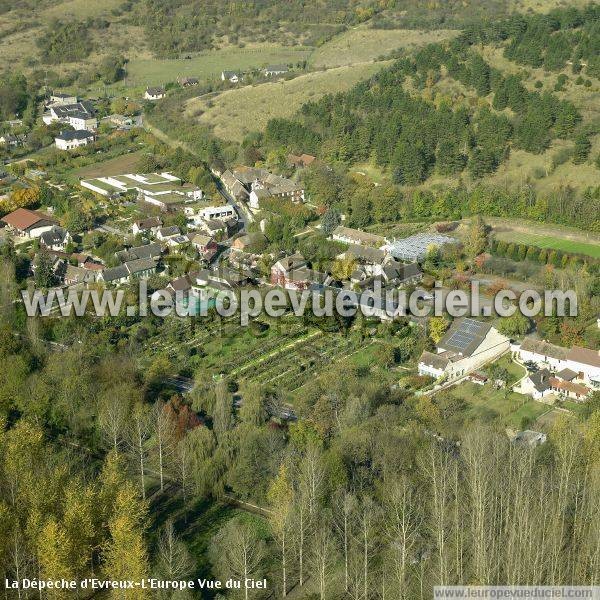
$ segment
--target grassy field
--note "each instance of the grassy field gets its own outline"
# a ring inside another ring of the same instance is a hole
[[[305,60],[309,55],[312,49],[304,47],[286,47],[269,44],[260,44],[252,47],[239,48],[234,47],[200,53],[190,59],[132,59],[128,65],[128,85],[134,86],[163,84],[174,81],[179,77],[194,76],[203,79],[209,79],[220,75],[222,70],[247,70],[253,68],[257,68],[271,64],[282,64],[295,63]]]
[[[350,67],[344,67],[306,74],[291,80],[268,83],[226,91],[216,96],[194,98],[187,103],[186,112],[187,116],[196,116],[200,123],[214,127],[214,134],[225,140],[240,141],[251,131],[263,131],[269,119],[292,116],[306,101],[317,99],[328,93],[333,93],[347,90],[359,81],[369,77],[389,64],[389,60],[381,62],[360,64]]]
[[[497,238],[504,241],[534,246],[548,249],[559,250],[567,253],[582,254],[596,258],[600,258],[600,243],[589,243],[567,239],[555,236],[531,234],[515,231],[496,233]]]
[[[315,68],[328,67],[335,67],[370,61],[387,54],[392,51],[401,48],[410,48],[436,42],[455,35],[455,31],[442,29],[432,31],[410,30],[382,30],[358,27],[349,30],[327,42],[314,52],[310,59],[310,65]]]
[[[567,253],[585,254],[594,258],[600,258],[600,245],[594,244],[589,244],[547,236],[541,236],[533,234],[519,234],[509,235],[510,240],[520,244],[532,245],[542,248],[560,250]]]
[[[452,389],[452,395],[464,399],[469,406],[466,414],[468,418],[480,421],[488,422],[499,420],[504,426],[518,429],[522,427],[524,417],[532,423],[541,415],[549,411],[549,407],[543,403],[537,402],[526,396],[512,392],[507,393],[504,389],[494,390],[489,384],[483,387],[470,382],[466,382]]]
[[[73,178],[77,179],[82,178],[86,179],[107,176],[117,175],[135,172],[137,164],[144,150],[133,152],[102,162],[93,164],[74,170],[71,174]]]

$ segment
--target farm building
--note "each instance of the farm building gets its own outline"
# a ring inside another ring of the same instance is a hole
[[[424,351],[419,360],[418,369],[420,375],[428,375],[436,378],[445,377],[451,380],[460,378],[473,372],[497,358],[510,348],[509,339],[501,334],[489,323],[484,322],[469,318],[463,318],[455,321],[439,342],[435,353]]]

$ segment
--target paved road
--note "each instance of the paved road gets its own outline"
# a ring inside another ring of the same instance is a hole
[[[253,221],[253,217],[249,211],[232,197],[225,189],[221,181],[219,179],[218,188],[219,192],[226,202],[234,208],[238,216],[239,221],[242,223],[242,227],[241,231],[247,231],[247,227],[249,223]]]

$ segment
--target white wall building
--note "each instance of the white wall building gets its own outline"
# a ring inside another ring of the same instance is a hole
[[[496,359],[510,349],[510,342],[508,338],[500,333],[488,323],[469,318],[462,318],[455,321],[437,345],[437,353],[423,352],[418,365],[418,374],[431,376],[437,379],[443,376],[449,380],[458,379],[480,368]]]
[[[58,149],[63,150],[70,150],[82,146],[86,146],[94,141],[95,137],[93,133],[84,129],[80,129],[80,130],[60,132],[55,138],[55,144]]]

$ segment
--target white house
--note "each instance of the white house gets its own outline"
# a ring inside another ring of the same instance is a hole
[[[141,233],[149,232],[155,234],[163,225],[162,220],[158,217],[150,217],[150,218],[139,220],[134,222],[132,226],[132,231],[133,235],[137,235]]]
[[[144,95],[144,99],[153,101],[161,99],[165,97],[166,93],[164,87],[147,87]]]
[[[574,380],[593,389],[600,389],[600,351],[577,346],[570,349],[558,346],[545,342],[526,337],[520,346],[516,345],[511,348],[515,355],[523,362],[531,362],[541,367],[546,367],[553,371],[561,372],[568,369],[575,374]]]
[[[385,238],[378,235],[347,227],[339,226],[333,230],[331,237],[334,241],[338,241],[359,246],[367,246],[378,247],[385,243]]]
[[[231,83],[237,83],[242,80],[241,75],[233,71],[222,71],[221,76],[221,80],[224,81],[228,81]]]
[[[421,356],[418,366],[419,375],[428,375],[437,379],[443,376],[449,380],[458,379],[478,369],[491,362],[510,349],[510,340],[498,332],[491,324],[470,318],[462,318],[456,320],[439,342],[435,353],[425,351]]]
[[[34,238],[38,238],[45,232],[50,230],[56,226],[56,223],[47,216],[43,214],[23,208],[18,208],[1,219],[15,235],[22,237]]]
[[[263,72],[265,76],[269,77],[274,76],[286,75],[289,71],[288,67],[284,65],[270,65],[265,68]]]
[[[47,231],[44,231],[39,237],[41,245],[49,249],[56,251],[64,251],[68,245],[72,240],[72,237],[68,231],[61,227],[55,226]]]
[[[552,370],[559,370],[567,367],[567,359],[568,349],[541,340],[537,340],[527,336],[520,345],[514,345],[511,349],[517,358],[522,362],[532,362],[541,367],[546,367]]]
[[[82,146],[86,146],[94,141],[95,137],[93,133],[84,129],[79,129],[81,130],[67,131],[60,132],[55,138],[55,144],[58,149],[63,150],[68,150]]]
[[[591,392],[590,388],[583,384],[576,381],[578,374],[568,369],[564,369],[554,375],[549,369],[545,368],[534,372],[530,372],[526,378],[520,381],[519,385],[514,387],[514,391],[528,395],[537,400],[544,402],[552,403],[558,398],[568,398],[577,401],[585,401]]]
[[[567,368],[577,373],[577,379],[594,389],[600,389],[600,351],[581,347],[575,346],[569,350],[567,357]]]
[[[156,239],[161,241],[165,241],[173,237],[180,236],[181,234],[179,227],[175,226],[171,226],[167,227],[163,227],[158,230],[156,234]]]
[[[77,104],[78,100],[77,96],[69,94],[55,92],[51,94],[48,103],[50,105],[62,105]]]
[[[233,206],[229,205],[223,205],[221,206],[209,206],[202,209],[197,212],[198,216],[203,219],[221,219],[225,220],[230,219],[237,219],[237,214]]]
[[[72,104],[58,105],[53,105],[49,107],[49,111],[43,115],[42,119],[45,124],[49,125],[56,122],[60,122],[71,125],[75,130],[85,130],[92,131],[97,129],[98,124],[93,105],[90,102],[84,101]]]

